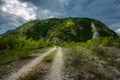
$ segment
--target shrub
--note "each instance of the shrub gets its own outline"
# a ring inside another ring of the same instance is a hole
[[[102,44],[104,46],[111,46],[112,44],[113,38],[111,37],[105,37],[104,39],[103,37]]]

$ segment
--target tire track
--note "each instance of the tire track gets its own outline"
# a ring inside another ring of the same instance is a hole
[[[63,63],[63,59],[62,48],[59,47],[53,61],[52,65],[50,69],[50,71],[47,77],[46,76],[46,80],[62,80],[62,75]]]
[[[43,58],[49,54],[57,48],[55,47],[51,49],[45,53],[44,53],[40,56],[39,56],[30,62],[26,65],[21,68],[21,69],[16,72],[11,74],[11,75],[4,79],[5,80],[16,80],[20,77],[24,77],[24,75],[29,73],[29,71],[32,71],[36,66],[38,64],[43,60]]]

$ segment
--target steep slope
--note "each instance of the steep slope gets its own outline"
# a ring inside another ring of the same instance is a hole
[[[48,30],[55,25],[58,25],[56,24],[61,22],[61,20],[56,19],[52,18],[54,19],[40,20],[34,20],[24,24],[16,29],[15,31],[14,29],[14,32],[20,34],[18,35],[27,36],[25,37],[30,38],[37,39],[37,40],[41,38],[45,38],[47,35]]]
[[[97,32],[99,35],[99,37],[112,36],[116,36],[116,33],[109,29],[106,25],[99,21],[94,19],[84,18],[60,18],[62,19],[54,18],[50,18],[52,19],[41,20],[37,20],[31,21],[27,23],[24,24],[11,32],[9,33],[16,33],[22,36],[26,36],[27,38],[31,38],[37,40],[41,38],[46,39],[48,39],[52,41],[52,42],[61,41],[59,42],[66,41],[76,41],[74,42],[86,41],[93,38],[93,35],[95,35],[93,30],[91,26],[94,24],[94,25],[98,32]]]
[[[57,27],[53,29],[49,30],[48,35],[50,38],[51,39],[55,41],[57,40],[58,41],[63,41],[61,40],[66,41],[76,41],[74,42],[85,41],[91,39],[92,39],[93,35],[93,30],[92,32],[91,24],[94,23],[94,24],[96,27],[96,28],[98,31],[100,37],[111,36],[117,35],[112,31],[105,25],[101,22],[93,19],[83,18],[70,18],[66,20],[62,23],[57,25]]]

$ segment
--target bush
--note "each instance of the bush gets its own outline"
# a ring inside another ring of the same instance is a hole
[[[15,35],[9,35],[2,37],[0,35],[0,64],[6,64],[10,62],[18,59],[25,58],[29,55],[29,52],[28,51],[35,49],[37,49],[43,47],[51,46],[51,43],[48,41],[44,41],[46,40],[40,39],[39,41],[31,39],[26,39],[25,35],[24,37],[18,37]]]
[[[104,39],[103,37],[102,44],[104,46],[111,46],[113,42],[111,41],[113,41],[113,37],[105,37]]]

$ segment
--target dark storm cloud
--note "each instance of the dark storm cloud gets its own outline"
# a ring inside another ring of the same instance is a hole
[[[18,9],[16,8],[14,9],[15,11],[11,10],[11,13],[10,11],[6,12],[3,11],[4,9],[0,11],[0,18],[1,18],[0,22],[0,26],[5,25],[7,23],[8,23],[14,26],[14,28],[17,27],[22,24],[28,21],[28,20],[35,19],[43,19],[55,17],[88,17],[98,19],[105,23],[106,24],[112,29],[119,29],[120,21],[120,0],[14,0],[12,1],[16,1],[20,3],[20,6],[22,3],[22,6],[17,10],[21,10],[21,13],[13,13]],[[0,0],[0,4],[1,6],[6,5],[2,3],[6,1],[4,0]],[[22,14],[22,10],[23,11],[25,10],[26,13],[24,14]],[[8,29],[6,30],[13,29],[7,25],[9,27],[7,27]],[[9,16],[9,19],[7,19],[7,16]],[[33,16],[30,16],[31,15]]]
[[[39,7],[43,9],[49,10],[53,12],[63,13],[57,16],[63,17],[67,17],[71,16],[76,17],[89,17],[99,19],[106,23],[108,24],[106,25],[111,25],[110,22],[111,24],[110,19],[112,21],[114,20],[112,19],[118,20],[120,19],[119,15],[120,16],[119,10],[120,12],[120,0],[35,0],[37,1],[31,0],[22,0],[24,1],[28,1]],[[108,20],[109,18],[110,20]]]
[[[17,27],[30,20],[35,19],[36,19],[36,14],[35,10],[36,12],[36,7],[30,3],[25,2],[23,3],[18,0],[10,0],[8,1],[4,0],[0,0],[4,3],[0,5],[0,24],[1,30],[0,28],[0,33],[3,33],[8,30],[13,29]]]
[[[0,19],[0,24],[1,30],[0,28],[1,32],[1,33],[11,29],[15,29],[17,27],[15,26],[20,26],[22,22],[23,23],[26,21],[24,20],[20,17],[13,15],[8,15],[7,13],[3,12],[1,12]]]

